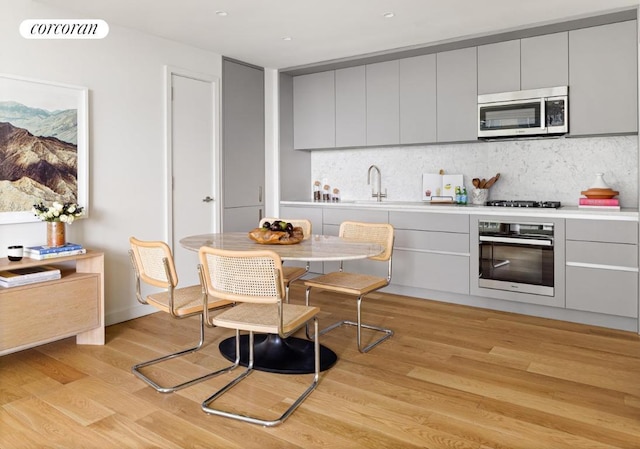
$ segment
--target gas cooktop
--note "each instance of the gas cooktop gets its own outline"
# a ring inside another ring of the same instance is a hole
[[[486,206],[503,207],[515,207],[538,208],[560,208],[562,204],[558,201],[536,201],[514,200],[509,201],[505,200],[490,200],[485,203]]]

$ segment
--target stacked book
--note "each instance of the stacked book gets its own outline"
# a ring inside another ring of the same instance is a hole
[[[620,210],[620,204],[618,198],[579,198],[579,208],[589,209],[610,210]]]
[[[83,245],[72,243],[63,244],[65,245],[52,247],[48,246],[34,246],[25,248],[25,256],[34,259],[41,260],[76,255],[86,253],[86,249],[81,246]]]
[[[61,272],[58,268],[51,266],[36,266],[34,267],[29,267],[12,269],[0,271],[0,286],[7,288],[13,287],[51,280],[60,279],[61,277]]]

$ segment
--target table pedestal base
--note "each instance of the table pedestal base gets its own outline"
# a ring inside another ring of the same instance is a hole
[[[279,335],[269,334],[259,334],[254,336],[254,369],[263,371],[286,374],[305,374],[314,372],[314,341],[293,337],[282,339]],[[327,347],[320,345],[320,371],[328,370],[337,360],[337,355]],[[234,362],[236,354],[236,343],[235,336],[224,340],[218,345],[223,357]],[[243,367],[248,365],[249,349],[249,335],[240,335],[240,363]]]

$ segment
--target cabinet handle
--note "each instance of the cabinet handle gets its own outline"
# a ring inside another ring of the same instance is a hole
[[[258,222],[260,222],[262,220],[263,216],[262,210],[260,207],[259,212]]]
[[[263,194],[263,190],[262,186],[259,186],[259,190],[258,201],[261,202],[264,200],[262,198]]]

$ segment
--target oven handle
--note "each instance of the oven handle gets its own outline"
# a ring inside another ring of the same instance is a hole
[[[524,245],[541,246],[553,246],[553,241],[545,239],[526,239],[507,237],[481,236],[478,239],[482,242],[489,242],[508,243]]]

